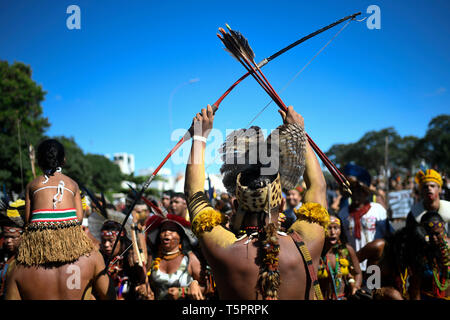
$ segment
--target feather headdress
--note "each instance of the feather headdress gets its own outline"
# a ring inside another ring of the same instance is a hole
[[[236,192],[237,178],[240,173],[251,168],[261,169],[272,166],[275,166],[280,176],[282,188],[285,192],[294,188],[299,184],[305,168],[306,137],[304,129],[296,124],[283,124],[271,133],[266,140],[262,131],[259,127],[254,126],[248,129],[242,129],[236,130],[228,135],[225,142],[219,150],[223,162],[220,171],[223,176],[223,183],[228,192],[234,195]],[[263,160],[263,156],[267,158]],[[270,159],[269,163],[266,162]]]

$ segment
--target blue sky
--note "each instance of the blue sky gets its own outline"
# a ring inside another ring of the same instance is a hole
[[[424,136],[429,120],[440,114],[449,113],[450,65],[450,2],[444,0],[422,1],[264,1],[90,1],[0,0],[0,59],[24,62],[32,67],[34,80],[48,92],[42,107],[52,126],[46,134],[72,136],[85,152],[103,154],[126,152],[135,154],[137,170],[157,166],[176,142],[170,140],[171,129],[188,128],[194,114],[209,103],[213,103],[244,71],[243,67],[228,55],[216,35],[217,29],[227,23],[247,37],[259,61],[301,37],[347,15],[360,11],[365,17],[367,6],[375,4],[381,8],[381,30],[369,30],[365,22],[352,22],[280,96],[305,117],[306,130],[324,152],[334,144],[356,142],[365,132],[393,126],[402,135]],[[269,101],[268,95],[249,77],[223,101],[215,120],[215,127],[223,131],[244,127]],[[310,40],[276,59],[263,69],[275,89],[280,90],[338,30],[339,26]],[[254,123],[270,131],[281,123],[273,103]],[[73,3],[81,8],[81,30],[69,30],[66,26],[66,8]],[[184,166],[167,163],[167,167],[177,171],[184,171]],[[214,164],[208,170],[214,174],[220,167]],[[200,81],[187,84],[192,78]]]

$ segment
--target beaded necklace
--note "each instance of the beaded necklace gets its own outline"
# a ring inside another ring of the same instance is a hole
[[[442,278],[442,283],[441,283],[439,267],[436,261],[433,269],[434,286],[433,284],[434,290],[437,296],[445,296],[445,292],[449,286],[449,282],[450,274],[449,255],[449,251],[447,243],[444,237],[440,244],[441,257],[444,267]]]
[[[176,258],[181,255],[182,255],[181,249],[181,245],[180,243],[178,250],[172,252],[164,253],[160,250],[158,254],[157,258],[155,258],[152,264],[152,270],[155,271],[159,270],[159,266],[161,262],[161,260],[165,260],[167,261],[172,260]]]
[[[408,275],[408,268],[405,268],[405,272],[404,276],[400,271],[400,276],[402,283],[402,293],[403,297],[406,297],[407,295],[407,291],[406,286],[407,280],[406,282]]]
[[[336,299],[338,299],[339,295],[339,292],[341,288],[342,280],[342,275],[340,272],[339,255],[337,251],[335,254],[335,260],[336,260],[335,264],[335,268],[334,271],[331,267],[331,264],[327,256],[326,258],[328,269],[329,270],[333,286]]]

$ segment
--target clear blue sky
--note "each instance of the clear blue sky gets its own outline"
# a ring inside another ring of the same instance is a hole
[[[340,18],[359,11],[365,16],[367,7],[374,4],[381,8],[381,30],[369,30],[365,23],[351,23],[343,32],[281,95],[285,103],[293,105],[305,118],[306,130],[324,152],[334,144],[356,142],[365,132],[393,126],[402,135],[423,136],[429,121],[435,116],[450,112],[450,41],[450,2],[445,0],[421,1],[283,1],[166,1],[0,0],[0,59],[23,62],[32,66],[34,80],[48,92],[42,107],[52,126],[46,134],[72,136],[85,152],[103,154],[126,152],[135,154],[137,170],[157,166],[174,144],[170,139],[170,128],[187,128],[194,114],[209,103],[213,103],[245,70],[224,51],[216,35],[217,29],[227,23],[247,37],[259,61],[301,37]],[[268,95],[249,77],[225,99],[216,115],[215,126],[221,130],[244,127],[268,101]],[[323,45],[338,31],[338,27],[308,41],[278,58],[263,69],[275,88],[279,91]],[[274,103],[254,123],[262,128],[273,129],[281,122]],[[81,30],[68,30],[66,7],[76,3],[81,9]],[[181,86],[194,77],[201,81]],[[218,172],[218,166],[210,166],[210,173]],[[184,166],[174,166],[175,171],[184,171]],[[172,103],[172,121],[169,110],[170,99]]]

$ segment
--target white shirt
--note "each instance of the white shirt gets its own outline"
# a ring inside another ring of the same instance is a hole
[[[361,217],[360,221],[361,225],[361,238],[359,239],[355,238],[355,250],[358,251],[368,243],[375,240],[376,228],[376,223],[387,219],[387,212],[385,208],[381,205],[375,202],[371,202],[369,211]],[[348,216],[350,234],[354,234],[355,221],[351,215]],[[363,271],[367,269],[366,268],[367,261],[363,261],[365,262],[360,263],[361,268]]]

